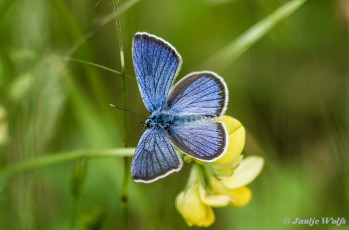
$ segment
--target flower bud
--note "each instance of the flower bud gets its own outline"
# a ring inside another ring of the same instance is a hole
[[[71,192],[74,199],[78,199],[79,198],[82,191],[83,186],[85,182],[87,171],[87,160],[85,159],[81,159],[83,160],[78,160],[74,166],[72,174],[70,183],[71,187]]]

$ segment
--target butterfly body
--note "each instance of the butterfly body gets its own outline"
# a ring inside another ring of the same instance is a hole
[[[202,161],[211,162],[222,156],[226,152],[229,138],[224,123],[215,121],[226,111],[228,99],[228,90],[224,81],[221,77],[211,71],[193,72],[184,77],[171,88],[172,83],[177,75],[181,66],[182,60],[175,48],[161,38],[145,33],[136,33],[133,40],[133,60],[138,84],[142,99],[150,115],[142,125],[147,128],[139,140],[132,163],[132,177],[137,182],[150,183],[181,169],[183,162],[176,152],[175,148],[192,157]]]
[[[193,123],[208,122],[216,120],[216,116],[206,115],[195,115],[177,114],[167,110],[164,111],[154,112],[143,124],[144,127],[149,127],[164,128],[166,129],[171,127],[172,126],[181,125],[187,123]]]
[[[152,127],[161,128],[159,127],[165,128],[170,126],[170,125],[174,124],[175,116],[177,116],[169,111],[155,111],[157,112],[153,112],[149,118],[145,121],[143,126],[148,128]]]

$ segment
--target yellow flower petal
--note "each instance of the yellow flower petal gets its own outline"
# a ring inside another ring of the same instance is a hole
[[[225,123],[227,130],[229,134],[229,145],[226,153],[220,158],[216,161],[213,163],[218,164],[228,164],[233,162],[241,153],[244,147],[245,143],[245,130],[241,123],[236,119],[232,117],[228,116],[222,116],[224,117],[220,120],[217,121],[222,121]]]
[[[206,215],[206,217],[204,221],[201,226],[204,227],[208,227],[212,225],[214,223],[215,219],[215,215],[212,208],[210,206],[206,206],[207,210]],[[199,224],[198,226],[200,226]]]
[[[249,188],[245,186],[240,188],[234,189],[230,189],[226,187],[223,182],[213,177],[210,179],[211,185],[211,187],[214,193],[214,194],[219,195],[228,196],[230,197],[230,201],[228,205],[236,207],[240,207],[245,205],[251,200],[252,194]]]
[[[232,176],[228,177],[225,177],[221,178],[223,183],[227,188],[232,189],[238,188],[246,185],[252,182],[260,173],[262,169],[264,164],[264,160],[262,157],[254,156],[248,156],[243,160],[235,170]]]
[[[246,186],[236,189],[230,189],[228,193],[231,197],[234,197],[235,201],[228,204],[231,206],[236,207],[240,207],[244,206],[249,203],[252,197],[252,193],[250,189],[247,187]]]
[[[195,184],[187,189],[185,192],[181,192],[177,197],[176,202],[176,206],[178,210],[181,214],[189,226],[195,225],[201,227],[207,227],[213,224],[215,217],[214,213],[211,207],[202,202],[199,190],[201,186]]]
[[[216,120],[219,122],[223,122],[227,125],[226,126],[228,133],[229,134],[233,133],[235,130],[241,126],[241,123],[236,119],[230,116],[226,115],[225,115],[221,118]]]
[[[230,202],[234,202],[234,199],[231,197],[227,195],[222,195],[208,194],[208,192],[206,190],[201,187],[199,191],[200,192],[200,196],[203,202],[208,205],[210,206],[217,207],[222,207],[227,206]]]
[[[243,155],[239,155],[232,163],[226,164],[210,164],[208,167],[212,168],[212,170],[215,176],[219,177],[219,178],[232,176],[235,170],[239,165],[243,159]]]

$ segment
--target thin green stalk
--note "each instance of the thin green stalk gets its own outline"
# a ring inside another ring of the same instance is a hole
[[[124,52],[122,35],[121,26],[118,10],[118,1],[114,0],[113,3],[115,14],[115,19],[118,38],[119,44],[120,55],[121,69],[123,88],[122,96],[123,100],[123,108],[127,109],[126,108],[127,104],[126,91],[126,80],[125,67]],[[122,208],[121,213],[121,229],[128,230],[128,181],[130,168],[129,163],[128,157],[124,157],[124,166],[123,183],[121,199],[121,204]],[[123,121],[124,127],[123,131],[124,143],[124,147],[127,148],[127,117],[126,110],[123,110]]]
[[[51,0],[54,7],[55,12],[57,13],[67,32],[67,36],[69,36],[72,41],[75,41],[82,37],[84,34],[81,29],[76,20],[68,9],[66,4],[61,0]],[[101,79],[98,72],[93,68],[84,68],[86,79],[89,83],[91,87],[94,97],[97,101],[99,105],[104,105],[110,98],[107,93],[105,83],[99,79]],[[98,108],[98,112],[101,118],[101,113],[103,113],[104,123],[109,122],[107,123],[112,124],[116,127],[117,125],[108,106],[101,106]],[[77,50],[77,55],[88,59],[92,59],[93,55],[88,43],[83,43],[86,44],[82,46]],[[84,108],[80,108],[80,110],[75,110],[77,111],[76,115],[80,117],[82,113],[83,114],[87,114]],[[68,49],[64,54],[64,56],[69,57],[72,55]],[[85,93],[83,89],[79,94],[83,98]],[[88,102],[91,100],[87,100],[84,104],[92,104]],[[95,108],[96,106],[90,105],[91,108]],[[72,78],[72,82],[76,80]],[[85,126],[85,124],[81,124]],[[72,89],[75,90],[75,88]]]
[[[121,216],[122,220],[121,221],[122,224],[121,229],[128,229],[128,180],[130,168],[129,167],[129,157],[124,157],[124,169],[123,176],[122,193],[121,197],[122,209]]]
[[[73,208],[71,218],[71,229],[73,230],[78,229],[77,222],[78,221],[76,221],[79,215],[80,199],[79,197],[78,199],[74,199],[73,202]]]
[[[70,47],[66,53],[67,56],[71,56],[74,52],[75,53],[78,48],[83,44],[91,37],[102,28],[114,19],[115,15],[115,11],[114,11],[102,18],[96,26],[90,30],[85,34],[78,39],[76,43],[71,47]],[[128,0],[118,8],[119,10],[117,11],[121,14],[130,8],[138,2],[140,0]]]
[[[117,71],[113,69],[100,65],[95,63],[83,60],[72,58],[65,58],[66,61],[71,61],[85,64],[93,66],[109,71],[118,75],[122,76],[122,72]],[[136,81],[136,79],[135,78],[128,75],[125,75],[125,77],[134,81]]]
[[[61,153],[49,154],[29,160],[13,164],[6,167],[0,170],[0,178],[8,177],[21,172],[25,172],[42,168],[47,167],[52,165],[76,160],[84,158],[88,159],[95,158],[119,157],[132,156],[134,153],[134,148],[125,148],[123,149],[117,149],[95,150],[78,150]]]

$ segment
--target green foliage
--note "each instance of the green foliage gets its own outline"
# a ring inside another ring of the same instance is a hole
[[[179,78],[192,71],[207,70],[215,71],[225,79],[229,87],[230,99],[227,114],[238,118],[247,129],[245,155],[263,155],[266,165],[260,176],[251,186],[254,197],[248,206],[237,209],[223,208],[216,211],[216,222],[211,229],[282,229],[286,227],[282,222],[285,217],[294,218],[348,217],[349,198],[348,147],[349,110],[348,55],[348,17],[344,1],[202,0],[157,1],[153,0],[125,0],[119,2],[120,21],[123,32],[123,43],[125,59],[125,80],[127,84],[127,109],[146,115],[134,76],[131,53],[132,38],[136,31],[145,31],[164,38],[176,47],[183,57],[184,63]],[[122,157],[131,156],[142,132],[141,119],[127,113],[127,143],[134,148],[123,149],[123,113],[109,107],[110,103],[121,106],[123,102],[122,72],[117,33],[114,22],[114,10],[110,1],[22,0],[1,0],[0,5],[0,106],[7,115],[0,118],[1,126],[6,128],[6,140],[0,143],[0,229],[69,229],[73,227],[83,229],[117,229],[121,222],[121,204],[123,165]],[[175,209],[174,199],[184,187],[189,173],[185,166],[182,171],[152,184],[129,183],[129,229],[187,229],[186,225]],[[335,229],[332,225],[319,225],[319,229]],[[305,226],[289,225],[288,229],[304,229]],[[71,161],[79,161],[72,171]],[[88,158],[88,175],[84,163]]]

